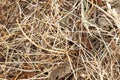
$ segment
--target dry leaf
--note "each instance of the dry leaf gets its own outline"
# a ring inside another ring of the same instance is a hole
[[[64,64],[59,66],[55,68],[54,68],[50,76],[51,80],[59,80],[65,77],[67,76],[65,75],[69,75],[67,74],[71,73],[71,69],[69,64]]]

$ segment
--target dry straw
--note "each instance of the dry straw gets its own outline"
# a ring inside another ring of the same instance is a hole
[[[114,1],[106,0],[1,0],[0,3],[0,80],[120,80],[120,52],[119,54],[120,42],[119,36],[120,34],[120,30],[119,5],[119,0]]]

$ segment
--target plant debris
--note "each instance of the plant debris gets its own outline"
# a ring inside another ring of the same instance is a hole
[[[120,0],[0,0],[0,80],[58,80],[120,80],[120,5]]]

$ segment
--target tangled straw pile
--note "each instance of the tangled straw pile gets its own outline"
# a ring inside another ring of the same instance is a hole
[[[120,53],[119,49],[120,45],[120,27],[119,6],[115,7],[107,0],[101,1],[103,0],[1,0],[0,3],[0,80],[26,80],[24,79],[32,80],[120,80]]]

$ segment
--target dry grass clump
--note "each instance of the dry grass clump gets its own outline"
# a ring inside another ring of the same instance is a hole
[[[107,0],[49,0],[1,0],[0,3],[0,80],[26,80],[24,79],[33,80],[120,80],[120,54],[119,50],[120,44],[119,45],[120,39],[120,28],[119,7],[114,7],[112,3]]]

